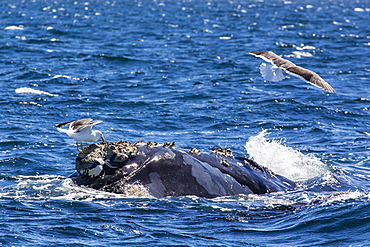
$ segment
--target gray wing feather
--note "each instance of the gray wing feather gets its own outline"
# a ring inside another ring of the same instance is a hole
[[[336,92],[330,85],[317,74],[314,72],[304,68],[296,65],[288,60],[282,58],[274,53],[270,51],[255,51],[253,52],[247,52],[250,54],[263,59],[264,60],[280,68],[285,70],[287,72],[304,80],[309,83],[329,92],[333,92],[332,93]]]
[[[61,123],[54,126],[57,127],[62,127],[66,125],[70,124],[70,126],[69,128],[77,132],[78,132],[87,127],[91,128],[93,124],[94,125],[103,122],[102,120],[91,121],[93,120],[90,118],[86,118],[84,119],[83,119]]]

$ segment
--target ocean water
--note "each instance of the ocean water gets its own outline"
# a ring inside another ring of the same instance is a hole
[[[30,1],[14,0],[0,5],[0,131],[0,245],[7,246],[294,246],[370,246],[370,161],[369,157],[370,119],[370,1],[236,0],[178,0],[124,0],[120,1],[86,0],[36,0]],[[300,186],[295,190],[262,195],[247,195],[209,199],[191,196],[156,199],[141,195],[135,191],[126,195],[116,195],[75,186],[67,176],[73,173],[77,151],[72,140],[54,128],[54,124],[87,117],[104,120],[94,127],[102,131],[108,141],[137,141],[176,142],[177,147],[185,149],[195,147],[203,152],[219,146],[231,149],[235,155],[249,157],[278,173],[298,182]],[[265,82],[259,73],[260,59],[245,53],[258,50],[270,50],[299,65],[314,70],[338,91],[330,94],[294,77],[278,82]]]

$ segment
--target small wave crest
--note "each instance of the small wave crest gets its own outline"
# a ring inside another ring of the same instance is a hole
[[[143,185],[139,184],[135,184],[125,185],[125,194],[117,194],[98,190],[81,186],[77,186],[72,179],[68,178],[61,183],[61,185],[55,190],[61,193],[60,195],[54,196],[53,199],[66,200],[76,201],[74,200],[83,201],[92,201],[100,199],[117,199],[131,197],[150,197],[148,191]]]
[[[26,201],[29,200],[44,200],[49,198],[52,196],[54,188],[59,184],[63,177],[54,175],[44,175],[28,176],[21,175],[7,178],[6,179],[10,185],[5,186],[1,188],[0,199],[9,199]]]
[[[62,78],[70,79],[75,80],[83,80],[81,78],[75,77],[64,75],[57,75],[53,76],[53,79]]]
[[[150,196],[146,188],[141,184],[137,183],[125,185],[125,194],[118,194],[96,190],[94,189],[76,185],[72,179],[54,175],[44,175],[28,176],[21,175],[8,178],[10,185],[3,186],[0,195],[1,199],[7,198],[9,199],[25,201],[46,200],[56,200],[79,201],[84,201],[88,202],[97,200],[114,199],[145,197],[150,197]]]
[[[41,95],[45,95],[53,97],[59,96],[56,94],[52,94],[45,91],[39,90],[34,89],[26,87],[23,87],[15,89],[15,92],[19,94],[32,94]]]
[[[24,30],[24,26],[22,25],[17,26],[15,25],[10,25],[12,26],[8,26],[3,29],[4,30]]]
[[[277,174],[284,176],[295,181],[302,181],[322,175],[330,170],[328,166],[323,163],[312,154],[305,154],[284,145],[281,141],[269,140],[265,137],[268,133],[265,129],[257,135],[250,137],[246,143],[245,148],[250,157],[259,164],[267,167]]]

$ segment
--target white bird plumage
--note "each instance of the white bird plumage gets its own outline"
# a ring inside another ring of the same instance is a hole
[[[65,133],[75,141],[77,146],[78,151],[83,152],[80,148],[79,150],[78,144],[80,143],[81,149],[82,147],[82,142],[94,142],[100,139],[104,142],[106,141],[104,137],[102,132],[97,130],[92,130],[92,126],[94,125],[103,122],[100,120],[92,121],[92,119],[90,118],[86,118],[84,119],[76,120],[63,123],[55,125],[55,126],[59,132],[61,132]],[[69,129],[65,129],[59,128],[69,124]]]

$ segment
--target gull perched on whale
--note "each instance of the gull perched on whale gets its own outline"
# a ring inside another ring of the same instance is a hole
[[[94,121],[93,122],[91,118],[87,118],[83,119],[62,123],[55,125],[55,126],[59,132],[61,132],[65,133],[70,137],[76,142],[77,150],[81,152],[84,152],[79,148],[78,144],[80,143],[80,147],[82,148],[82,142],[86,141],[90,142],[94,142],[101,138],[104,143],[106,141],[101,131],[96,130],[92,130],[92,126],[99,123],[103,122],[102,120],[98,120]],[[69,128],[65,129],[59,128],[64,126],[69,124]]]
[[[247,52],[247,53],[263,59],[272,65],[263,63],[260,66],[260,71],[263,78],[267,81],[274,81],[274,82],[283,80],[285,77],[283,74],[283,70],[290,74],[300,78],[311,84],[324,90],[332,93],[336,92],[326,81],[322,79],[319,75],[312,71],[296,65],[288,60],[284,59],[281,57],[270,51],[255,51],[251,52]]]

